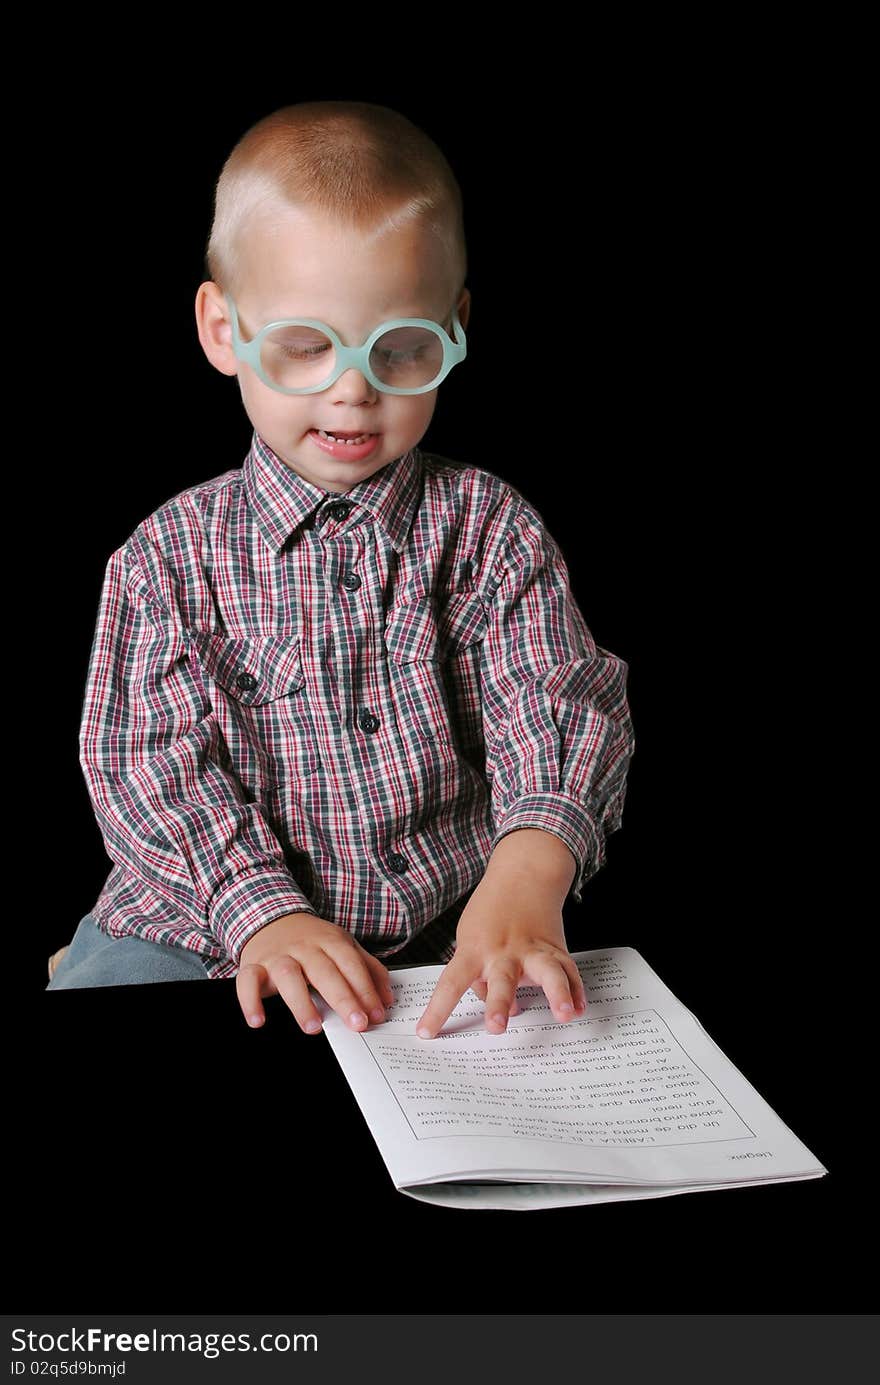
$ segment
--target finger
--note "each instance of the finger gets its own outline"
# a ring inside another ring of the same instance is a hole
[[[343,957],[333,945],[328,950],[316,948],[304,956],[304,964],[309,981],[349,1028],[359,1031],[366,1030],[370,1022],[363,1003],[343,969],[351,965],[351,956],[346,946]],[[378,996],[373,992],[372,1008],[378,1007]],[[365,976],[370,976],[364,967]],[[384,1008],[381,1014],[384,1020]]]
[[[581,973],[573,959],[569,958],[564,964],[571,979],[571,992],[574,1002],[576,1015],[582,1018],[587,1008],[587,999]]]
[[[485,1019],[486,1027],[490,1032],[499,1033],[506,1029],[511,1006],[514,1002],[517,985],[523,970],[521,963],[514,958],[502,957],[493,963],[489,971],[487,997],[485,1007]]]
[[[535,982],[543,989],[555,1018],[563,1022],[574,1018],[576,1014],[582,1014],[583,1010],[576,1011],[574,1002],[583,1000],[585,1010],[585,998],[577,968],[570,957],[566,959],[543,954],[530,959],[529,972]]]
[[[243,1015],[251,1027],[258,1027],[265,1022],[265,1011],[260,999],[268,982],[268,976],[264,967],[257,963],[248,963],[241,967],[236,975],[236,993]]]
[[[471,983],[471,988],[482,1002],[486,1002],[488,989],[486,982],[481,979],[478,979]],[[516,995],[514,996],[509,1012],[510,1017],[520,1013],[520,1009]]]
[[[394,1003],[394,992],[391,988],[391,978],[388,974],[388,968],[363,947],[359,943],[356,955],[363,964],[366,985],[359,986],[358,992],[373,1024],[380,1025],[385,1017],[385,1010]]]
[[[304,1032],[310,1034],[320,1032],[323,1027],[321,1016],[310,994],[307,977],[300,962],[291,955],[282,954],[277,957],[268,960],[264,965],[272,982]],[[323,995],[323,991],[316,985],[316,989]]]
[[[393,1006],[395,999],[389,972],[380,959],[367,955],[367,964],[373,977],[374,983],[386,1007]]]
[[[564,970],[569,983],[569,992],[568,1001],[573,1005],[575,1016],[582,1017],[587,1007],[587,1001],[584,987],[580,972],[576,964],[569,954],[558,959]]]
[[[357,1008],[368,1015],[370,1022],[382,1023],[386,1018],[383,982],[378,982],[371,963],[379,962],[359,944],[352,946],[344,939],[339,939],[341,952],[331,945],[328,952],[347,981],[357,1001]]]
[[[478,974],[479,969],[476,964],[469,962],[458,952],[453,960],[449,962],[438,980],[433,994],[417,1026],[416,1033],[420,1038],[433,1038],[454,1009],[461,997]]]

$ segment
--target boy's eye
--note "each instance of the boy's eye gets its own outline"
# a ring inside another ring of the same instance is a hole
[[[408,351],[379,348],[374,348],[374,354],[380,357],[387,364],[397,364],[415,361],[419,356],[424,354],[425,348],[419,347]]]
[[[291,359],[307,359],[333,350],[332,344],[328,337],[317,331],[304,329],[294,334],[273,334],[265,341],[264,348],[267,352],[276,351]]]
[[[332,350],[332,345],[328,340],[321,344],[307,345],[308,344],[281,343],[282,353],[291,359],[300,360],[324,354],[329,350]]]

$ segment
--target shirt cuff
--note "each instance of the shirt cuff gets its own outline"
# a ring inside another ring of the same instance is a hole
[[[282,869],[241,874],[211,899],[208,911],[208,925],[212,934],[222,945],[229,958],[238,964],[241,952],[247,941],[265,925],[281,915],[294,912],[307,912],[317,916],[309,900],[297,886],[292,876]]]
[[[524,828],[534,828],[546,830],[559,837],[568,847],[575,859],[577,867],[569,892],[576,902],[582,903],[582,887],[605,863],[604,838],[597,828],[593,817],[581,802],[562,792],[531,793],[514,801],[496,832],[491,844],[493,852],[498,842],[511,831]]]

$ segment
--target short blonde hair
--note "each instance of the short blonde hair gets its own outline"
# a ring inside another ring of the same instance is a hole
[[[256,221],[265,227],[280,221],[292,206],[308,207],[333,217],[344,227],[374,234],[419,219],[444,248],[458,294],[467,278],[467,258],[461,190],[447,159],[431,138],[404,115],[388,107],[361,101],[328,100],[303,102],[278,109],[252,125],[239,140],[225,161],[215,187],[213,220],[205,254],[206,275],[235,299],[243,278],[244,247],[247,231]]]

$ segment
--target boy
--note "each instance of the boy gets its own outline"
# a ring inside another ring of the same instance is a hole
[[[205,281],[196,294],[197,335],[211,365],[237,381],[254,434],[244,465],[184,491],[157,509],[109,559],[90,663],[79,758],[113,870],[47,988],[235,974],[238,1001],[252,1026],[264,1022],[263,997],[280,993],[306,1033],[322,1028],[310,986],[356,1030],[383,1019],[393,997],[384,963],[447,962],[417,1032],[433,1038],[469,985],[485,1003],[487,1030],[504,1032],[520,984],[539,984],[559,1021],[585,1013],[584,989],[565,942],[561,908],[605,862],[605,836],[620,827],[627,769],[635,744],[625,689],[628,665],[595,643],[570,592],[563,555],[524,496],[491,472],[420,451],[443,378],[463,358],[470,305],[460,192],[444,156],[424,133],[395,111],[366,103],[325,101],[285,107],[253,125],[233,150],[218,181]]]

